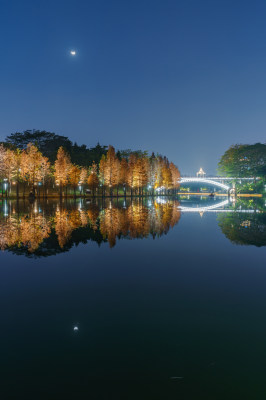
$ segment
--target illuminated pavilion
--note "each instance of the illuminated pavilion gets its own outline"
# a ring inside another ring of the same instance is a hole
[[[202,178],[206,176],[206,174],[202,168],[200,168],[200,170],[196,173],[197,177],[202,177]]]

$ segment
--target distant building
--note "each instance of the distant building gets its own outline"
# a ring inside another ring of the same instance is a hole
[[[206,176],[206,174],[202,168],[200,168],[200,170],[196,173],[197,177],[202,177],[202,178]]]

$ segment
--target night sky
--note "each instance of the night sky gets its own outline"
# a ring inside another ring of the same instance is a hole
[[[0,141],[12,132],[33,129],[47,130],[67,136],[73,141],[93,147],[97,142],[123,149],[139,149],[162,153],[178,165],[182,173],[195,173],[201,166],[209,173],[214,173],[220,156],[231,144],[265,142],[266,106],[266,1],[224,0],[171,1],[163,0],[54,1],[0,0]],[[76,56],[69,55],[72,49],[76,50]]]

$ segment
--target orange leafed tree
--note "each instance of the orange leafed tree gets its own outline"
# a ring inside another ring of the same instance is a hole
[[[167,162],[164,162],[162,168],[162,184],[165,189],[171,189],[172,185],[172,176],[171,171]]]
[[[41,163],[40,176],[43,186],[43,193],[47,192],[46,191],[46,185],[48,181],[51,176],[51,165],[47,158],[46,157],[42,157]]]
[[[11,187],[12,181],[17,183],[17,197],[19,193],[18,190],[19,189],[18,184],[20,177],[20,166],[21,150],[17,149],[13,151],[9,149],[6,150],[3,146],[4,145],[0,145],[0,180],[3,183],[4,180],[7,179],[9,183],[9,192],[11,191]]]
[[[0,145],[0,180],[2,181],[5,177],[5,159],[6,151],[3,145],[1,143]]]
[[[104,184],[110,188],[111,196],[113,188],[119,184],[119,177],[120,163],[116,156],[114,147],[113,146],[109,146],[109,148],[106,157],[103,161],[101,167],[103,174],[104,180]]]
[[[103,194],[104,196],[105,188],[105,184],[104,173],[105,167],[106,157],[104,154],[101,158],[99,165],[99,180],[103,188]]]
[[[139,189],[139,194],[141,194],[141,189],[148,184],[148,162],[147,158],[138,158],[135,163],[133,169],[133,187]]]
[[[88,169],[84,167],[82,167],[80,171],[80,182],[79,180],[80,188],[80,193],[81,195],[82,187],[87,183],[88,175]]]
[[[58,186],[59,186],[60,192],[60,197],[62,197],[62,194],[63,188],[68,182],[69,171],[71,166],[70,158],[68,154],[64,151],[63,147],[59,147],[57,155],[57,158],[55,162],[55,174],[54,172],[55,177],[55,181]]]
[[[14,179],[16,183],[17,197],[19,197],[19,183],[21,179],[21,157],[22,155],[21,150],[17,149],[13,152],[14,160]]]
[[[41,152],[39,151],[37,147],[30,143],[29,143],[26,150],[22,153],[21,157],[21,161],[23,173],[24,177],[32,187],[32,192],[35,193],[35,186],[37,182],[41,180],[42,176],[41,175],[41,171],[42,161],[45,159],[48,163],[48,159],[42,156]]]
[[[148,177],[148,181],[150,188],[154,189],[152,190],[154,191],[157,176],[158,164],[159,166],[158,160],[155,156],[153,152],[152,155],[149,160]]]
[[[74,191],[74,195],[76,198],[76,190],[80,180],[80,168],[75,165],[71,165],[69,169],[69,181],[72,186],[73,186]]]
[[[163,184],[162,170],[164,163],[163,158],[159,156],[157,160],[156,176],[155,179],[155,188],[158,188],[162,186]]]
[[[106,188],[108,188],[108,192],[112,197],[114,188],[117,188],[117,198],[119,194],[119,187],[123,186],[125,197],[127,192],[126,189],[129,187],[133,196],[133,188],[135,194],[143,195],[145,188],[151,194],[155,189],[176,191],[179,187],[180,175],[178,168],[165,157],[159,155],[155,156],[154,153],[149,157],[147,152],[126,150],[122,150],[116,153],[114,147],[110,145],[106,154],[104,153],[98,165],[93,163],[92,167],[88,168],[72,164],[70,157],[61,146],[58,150],[57,157],[55,163],[51,166],[48,158],[44,157],[35,145],[29,143],[26,149],[22,150],[19,149],[15,150],[7,149],[2,145],[0,145],[0,183],[5,180],[9,182],[9,192],[11,185],[17,183],[17,195],[18,197],[19,182],[23,182],[24,186],[24,196],[26,183],[30,186],[35,195],[35,187],[38,182],[38,189],[43,183],[43,194],[54,177],[55,183],[60,187],[60,197],[62,197],[63,186],[67,195],[67,190],[70,185],[74,188],[74,197],[79,184],[80,186],[80,195],[82,190],[82,185],[88,184],[94,194],[96,189],[100,184],[102,187],[102,194],[105,195]]]
[[[87,181],[88,185],[88,187],[92,190],[93,194],[93,197],[95,194],[95,189],[97,189],[99,185],[99,180],[97,174],[97,166],[93,160],[92,168],[91,166],[91,171]]]
[[[170,170],[171,170],[172,178],[172,185],[175,190],[177,190],[180,186],[180,172],[178,168],[171,162],[169,166]]]
[[[129,187],[131,191],[131,197],[132,195],[132,190],[134,186],[134,181],[133,183],[134,177],[134,169],[137,159],[136,155],[132,154],[130,154],[129,159],[128,165],[127,178],[127,184]]]
[[[87,168],[83,167],[82,169],[81,167],[80,174],[80,184],[83,185],[87,182],[88,172]]]
[[[16,163],[15,156],[14,152],[9,149],[7,149],[5,155],[4,161],[5,169],[5,180],[6,178],[9,184],[9,194],[11,190],[11,188],[12,179],[14,179],[16,174]]]
[[[123,185],[124,194],[126,195],[126,188],[128,172],[128,164],[126,159],[124,158],[123,158],[120,163],[119,184]]]

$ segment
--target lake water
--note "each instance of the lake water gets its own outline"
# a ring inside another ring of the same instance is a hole
[[[59,203],[53,200],[32,203],[0,201],[0,305],[1,326],[0,335],[0,395],[1,399],[165,399],[264,399],[266,395],[266,216],[264,212],[264,200],[247,199],[227,204],[227,198],[188,198],[184,196],[177,201],[165,198],[103,201],[88,202],[81,200]]]

